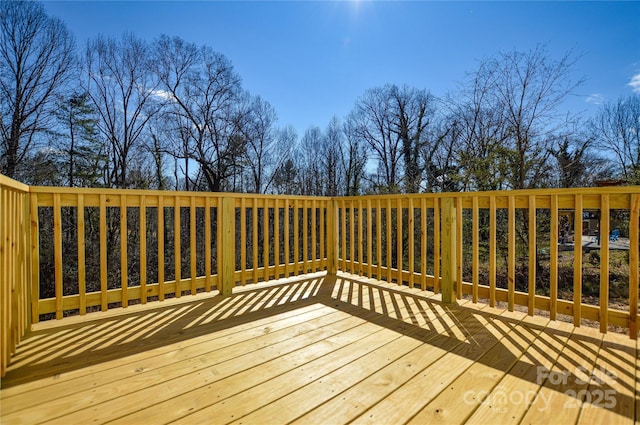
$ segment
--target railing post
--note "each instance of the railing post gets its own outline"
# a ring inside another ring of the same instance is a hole
[[[442,211],[441,218],[441,241],[442,251],[441,255],[442,267],[442,283],[441,287],[442,295],[442,301],[449,304],[456,303],[455,281],[457,272],[456,267],[457,238],[456,237],[456,218],[455,199],[451,198],[443,198],[441,205]]]
[[[337,202],[333,198],[327,202],[327,254],[328,258],[327,271],[327,275],[337,275],[338,251],[338,225]]]
[[[219,213],[219,226],[218,231],[222,233],[222,245],[218,247],[219,265],[218,275],[219,283],[219,290],[222,296],[228,296],[232,295],[232,289],[234,285],[235,259],[235,207],[234,198],[221,198],[221,207]]]

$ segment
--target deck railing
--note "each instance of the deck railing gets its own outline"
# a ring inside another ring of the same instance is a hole
[[[610,325],[628,328],[631,338],[637,338],[638,304],[638,221],[640,210],[640,189],[636,187],[509,191],[497,192],[395,195],[335,198],[338,207],[340,268],[345,271],[442,293],[443,300],[452,301],[468,293],[475,303],[480,298],[487,299],[492,307],[498,301],[506,302],[510,311],[517,305],[526,307],[531,316],[538,310],[546,311],[554,321],[560,313],[572,317],[575,325],[579,327],[583,319],[599,322],[600,330],[605,333]],[[597,253],[590,260],[600,267],[596,293],[590,288],[589,299],[596,302],[585,302],[583,269],[587,264],[582,253],[593,250]],[[623,229],[625,243],[616,240],[616,268],[623,270],[623,276],[615,275],[615,289],[611,284],[612,245],[609,236],[613,230],[612,223]],[[597,234],[583,236],[583,225],[589,225],[589,220],[596,220]],[[571,264],[561,264],[560,248],[569,250],[563,258]],[[616,296],[616,307],[610,306],[610,292]],[[560,283],[559,271],[565,272]],[[572,284],[567,288],[569,277]]]
[[[229,296],[234,286],[325,270],[334,275],[339,270],[441,293],[446,303],[468,294],[474,302],[483,297],[492,305],[503,300],[511,311],[520,304],[531,314],[543,309],[555,320],[559,314],[569,315],[578,327],[584,319],[599,322],[602,333],[611,325],[628,328],[632,338],[637,338],[640,188],[632,187],[350,197],[336,198],[132,190],[29,187],[0,175],[0,285],[2,292],[2,372],[4,376],[9,357],[32,322],[118,307],[215,290]],[[588,258],[599,267],[598,290],[583,289],[586,249],[599,253]],[[610,257],[611,246],[608,236],[613,227],[627,237],[626,254]],[[583,235],[583,224],[593,227],[594,216],[600,237]],[[612,260],[626,275],[610,276]],[[573,246],[561,239],[572,232]],[[569,248],[568,256],[560,257],[560,250]],[[566,288],[568,268],[572,285]],[[610,304],[610,292],[615,296],[615,305]],[[578,230],[565,232],[564,227]]]

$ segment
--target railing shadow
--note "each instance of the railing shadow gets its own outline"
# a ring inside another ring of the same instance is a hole
[[[89,315],[79,323],[60,322],[30,334],[19,347],[1,387],[6,388],[141,353],[227,329],[307,308],[330,307],[462,357],[481,363],[530,383],[540,384],[540,376],[531,370],[549,364],[562,365],[565,378],[570,381],[584,380],[581,358],[595,358],[604,349],[609,364],[616,365],[617,381],[626,394],[615,391],[616,402],[633,420],[635,401],[635,356],[621,355],[629,347],[610,342],[604,347],[602,337],[548,327],[521,319],[517,314],[500,314],[499,310],[470,305],[445,305],[427,293],[348,275],[329,276],[317,274],[264,286],[239,288],[231,297],[223,297],[217,294],[186,297],[169,305],[161,303],[137,307],[136,311],[93,319]],[[615,389],[606,381],[599,384],[603,391]],[[563,386],[550,387],[555,392],[564,392]],[[486,355],[492,349],[498,356]],[[255,326],[269,326],[262,323]]]

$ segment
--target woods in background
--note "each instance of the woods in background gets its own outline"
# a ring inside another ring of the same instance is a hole
[[[512,50],[483,59],[459,86],[441,99],[434,96],[427,89],[389,84],[364,91],[347,117],[335,117],[324,127],[310,127],[300,136],[292,127],[279,125],[277,111],[262,97],[247,92],[229,59],[209,46],[199,46],[177,37],[160,36],[150,43],[128,32],[119,38],[100,36],[90,39],[81,50],[61,20],[47,16],[40,2],[4,2],[0,2],[0,135],[0,173],[30,184],[84,187],[143,188],[319,195],[354,195],[370,193],[407,193],[588,186],[601,179],[620,179],[630,184],[640,183],[640,97],[636,94],[603,105],[595,116],[587,117],[565,111],[562,104],[583,82],[570,79],[578,57],[572,54],[553,59],[543,45],[526,52]]]

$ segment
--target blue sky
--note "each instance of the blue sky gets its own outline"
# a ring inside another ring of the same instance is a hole
[[[300,135],[311,125],[326,126],[332,116],[344,117],[351,109],[356,99],[367,89],[387,83],[405,84],[430,90],[435,96],[443,96],[465,79],[465,74],[476,69],[479,60],[502,50],[530,50],[538,44],[546,44],[551,57],[558,58],[570,50],[581,56],[574,69],[574,79],[587,78],[574,97],[567,102],[567,108],[592,114],[600,101],[612,101],[640,90],[640,2],[369,2],[365,1],[331,2],[153,2],[44,2],[47,12],[62,19],[75,36],[79,46],[83,46],[87,39],[98,34],[118,36],[128,30],[149,41],[162,34],[176,35],[195,43],[209,45],[229,58],[242,79],[245,88],[269,101],[278,111],[280,126],[293,125]]]

